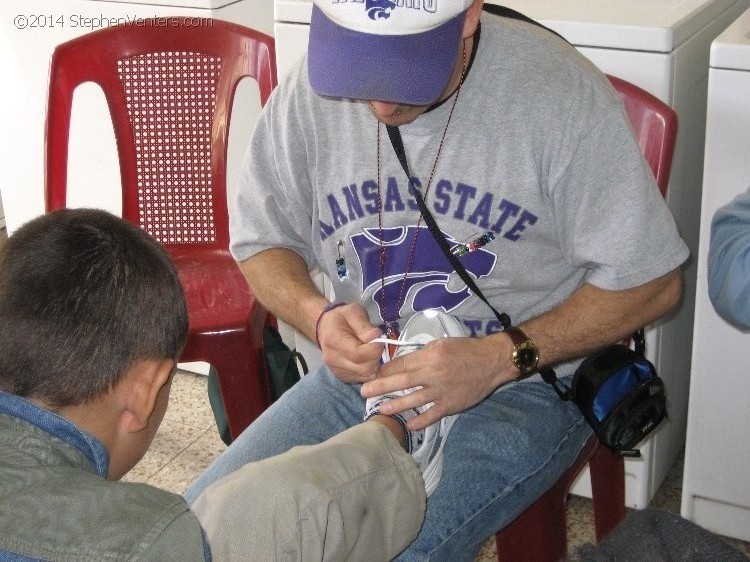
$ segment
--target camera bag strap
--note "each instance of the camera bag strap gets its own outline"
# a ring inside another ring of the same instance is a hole
[[[504,330],[512,326],[509,314],[500,312],[493,306],[478,287],[456,255],[451,251],[451,247],[444,234],[439,228],[433,216],[429,210],[419,189],[412,182],[402,138],[398,127],[387,125],[387,131],[394,150],[412,188],[413,193],[421,214],[430,232],[446,258],[451,265],[470,290],[480,298],[492,311]],[[543,368],[538,371],[546,382],[552,385],[555,391],[562,400],[571,400],[571,395],[570,389],[558,379],[556,374],[552,368]]]

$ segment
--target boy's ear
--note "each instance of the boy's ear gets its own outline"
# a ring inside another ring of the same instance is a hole
[[[116,389],[120,397],[122,408],[122,428],[130,432],[138,432],[145,428],[151,415],[154,411],[160,391],[169,381],[175,367],[175,361],[168,359],[161,360],[144,360],[139,362],[132,367]]]

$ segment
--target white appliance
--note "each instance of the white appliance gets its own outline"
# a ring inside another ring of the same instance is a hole
[[[710,303],[707,286],[707,261],[711,221],[716,210],[750,187],[750,9],[712,43],[709,76],[707,120],[696,303],[684,476],[682,487],[682,515],[700,525],[720,534],[750,541],[750,480],[747,473],[750,462],[750,438],[748,431],[747,403],[750,396],[750,334],[734,328],[719,317]]]
[[[705,115],[709,49],[711,41],[748,7],[747,0],[555,0],[502,0],[498,2],[537,20],[560,33],[604,71],[635,83],[676,108],[680,119],[680,128],[668,195],[668,202],[693,256],[697,254]],[[689,348],[692,336],[695,289],[695,262],[693,258],[685,272],[684,297],[679,310],[654,329],[647,330],[648,354],[668,386],[670,417],[641,447],[642,458],[626,460],[626,503],[632,507],[645,507],[653,496],[682,449],[684,441],[690,362]],[[279,75],[283,74],[306,49],[312,0],[275,0],[275,29]],[[314,346],[298,336],[296,346],[314,364],[320,359]],[[590,496],[589,477],[585,474],[573,490],[577,493]]]
[[[104,0],[11,0],[0,2],[0,24],[2,31],[0,58],[2,64],[4,104],[0,104],[4,126],[1,163],[2,169],[0,188],[9,233],[44,210],[43,180],[44,128],[50,57],[56,45],[99,28],[150,17],[184,16],[193,17],[198,26],[210,18],[232,21],[273,35],[273,0],[134,0],[123,2]],[[68,185],[71,206],[95,206],[119,214],[121,209],[118,165],[114,137],[103,95],[93,84],[84,84],[76,91],[72,111]],[[228,179],[230,186],[235,178],[248,143],[250,133],[259,112],[259,103],[254,84],[240,83],[233,112],[228,157]]]

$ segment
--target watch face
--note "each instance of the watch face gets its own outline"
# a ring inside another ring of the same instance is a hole
[[[518,350],[517,356],[519,361],[524,365],[531,366],[535,363],[537,359],[537,355],[536,350],[528,346],[524,346]]]
[[[534,369],[536,367],[538,360],[538,351],[535,345],[530,342],[525,342],[515,347],[514,355],[516,366],[522,371],[526,371]]]

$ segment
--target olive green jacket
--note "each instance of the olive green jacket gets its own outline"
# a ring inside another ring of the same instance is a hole
[[[210,559],[199,523],[181,496],[143,484],[107,481],[108,454],[100,442],[65,419],[16,396],[0,392],[0,530],[0,560],[45,560],[82,562],[133,561],[158,561],[203,562]]]

